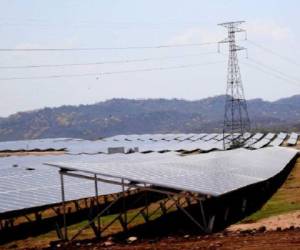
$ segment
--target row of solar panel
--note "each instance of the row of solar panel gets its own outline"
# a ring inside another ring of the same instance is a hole
[[[177,162],[184,166],[188,167],[194,158],[179,157],[175,152],[171,152],[163,154],[156,153],[146,154],[137,153],[133,154],[114,154],[76,155],[28,156],[22,156],[0,157],[0,213],[34,207],[57,203],[61,202],[59,177],[57,171],[42,164],[46,162],[68,162],[69,165],[75,164],[85,166],[86,163],[93,164],[100,164],[101,169],[109,168],[114,169],[125,162],[128,166],[136,164],[140,166],[147,164],[157,165],[157,163],[170,165],[170,172],[173,167],[173,163]],[[89,181],[67,177],[66,180],[67,200],[76,200],[82,198],[89,197],[94,195],[94,185]],[[100,194],[107,194],[121,191],[120,188],[112,185],[104,184],[99,185]],[[201,160],[214,158],[217,154],[202,154]],[[252,143],[261,136],[256,134],[252,138]],[[179,142],[187,148],[188,143],[193,144],[192,142]],[[217,152],[219,157],[227,152]],[[197,142],[204,145],[209,142]],[[271,134],[266,138],[273,138]],[[284,139],[284,134],[279,137]],[[225,161],[221,157],[219,161]],[[187,159],[182,162],[182,158]],[[143,174],[149,174],[147,171]],[[178,149],[174,147],[173,150]]]
[[[258,150],[251,150],[241,149],[203,154],[191,155],[184,157],[171,158],[154,161],[133,162],[129,163],[125,161],[117,164],[97,163],[78,163],[70,162],[48,163],[54,166],[75,171],[79,171],[118,178],[123,178],[129,181],[151,184],[156,186],[194,192],[207,195],[218,196],[231,192],[249,185],[254,184],[269,179],[284,169],[297,153],[298,151],[288,148],[271,147]]]
[[[66,149],[69,154],[79,154],[83,153],[87,154],[108,153],[108,148],[124,148],[124,152],[132,151],[147,152],[152,151],[183,150],[190,151],[195,150],[210,151],[216,149],[223,149],[223,134],[217,134],[155,134],[153,135],[122,135],[106,138],[107,139],[93,141],[77,139],[68,139],[64,138],[52,139],[30,140],[5,142],[0,142],[0,151],[42,150],[52,149],[59,150]],[[274,133],[269,133],[265,136],[261,133],[257,133],[251,136],[250,132],[243,135],[245,140],[247,139],[245,146],[250,148],[257,149],[268,145],[273,146],[277,146],[281,145],[288,135],[285,133],[281,133],[276,136]],[[292,133],[287,142],[288,145],[296,145],[298,138],[298,134]],[[235,134],[236,138],[241,135]]]
[[[154,153],[152,154],[115,154],[109,155],[105,154],[91,155],[59,155],[37,156],[22,156],[0,157],[0,214],[2,213],[53,204],[60,203],[61,199],[60,180],[57,169],[52,168],[42,164],[46,162],[55,162],[66,161],[79,164],[88,162],[91,163],[106,163],[108,166],[113,165],[118,165],[122,162],[139,162],[146,161],[153,162],[162,159],[169,160],[176,156],[175,152],[164,154]],[[65,177],[66,200],[77,200],[83,198],[94,196],[95,192],[94,182],[77,178]],[[98,183],[99,194],[108,194],[120,192],[121,190],[119,186],[102,183]]]

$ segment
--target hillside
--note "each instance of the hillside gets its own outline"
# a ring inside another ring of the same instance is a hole
[[[30,139],[35,138],[60,137],[73,137],[91,139],[118,134],[141,133],[193,132],[221,132],[224,107],[224,100],[225,96],[216,96],[195,101],[191,101],[176,99],[147,99],[143,100],[115,99],[97,103],[92,105],[68,106],[63,106],[56,108],[48,108],[27,112],[22,112],[14,114],[6,118],[0,118],[0,140]],[[284,130],[297,130],[300,125],[300,95],[298,95],[272,102],[265,101],[261,99],[253,99],[248,101],[249,112],[253,129]]]

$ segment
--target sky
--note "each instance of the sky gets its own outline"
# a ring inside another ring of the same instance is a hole
[[[226,29],[217,25],[222,22],[244,20],[242,28],[247,30],[247,41],[242,33],[237,34],[237,41],[239,45],[247,48],[247,52],[239,51],[239,60],[246,99],[259,98],[272,101],[300,93],[299,53],[300,43],[299,14],[300,2],[296,0],[283,1],[279,0],[250,1],[234,0],[126,0],[79,0],[53,0],[49,1],[31,0],[1,0],[0,5],[0,116],[5,117],[17,112],[64,105],[90,104],[114,98],[176,98],[194,100],[225,93],[226,85],[228,47],[224,43],[220,48],[221,53],[217,53],[217,43],[227,36]],[[1,51],[1,49],[86,48],[118,48],[207,43],[211,44],[199,46],[133,49],[116,49],[77,51]],[[8,66],[21,66],[96,63],[100,64],[57,67],[4,68]],[[8,80],[4,78],[46,77],[56,75],[73,75],[75,74],[87,74],[87,76],[43,79],[22,79]],[[142,69],[155,69],[147,71],[107,74],[109,72],[134,71]],[[170,67],[174,69],[162,70],[157,69]]]

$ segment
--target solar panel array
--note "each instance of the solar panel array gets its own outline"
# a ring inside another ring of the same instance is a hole
[[[1,142],[0,145],[0,151],[11,151],[32,150],[37,150],[35,149],[42,150],[46,150],[51,149],[60,150],[65,148],[66,147],[62,144],[65,142],[67,143],[71,140],[75,140],[74,139],[60,138],[56,138],[52,139],[43,139],[27,140],[9,141]]]
[[[70,162],[48,163],[54,166],[71,170],[81,171],[87,173],[93,174],[94,173],[105,176],[111,176],[117,178],[123,178],[129,181],[151,184],[162,187],[188,191],[215,196],[217,196],[239,189],[243,187],[269,179],[284,169],[297,153],[295,149],[273,147],[250,151],[245,149],[241,149],[205,154],[192,155],[184,157],[180,157],[176,156],[154,161],[129,162],[109,163],[78,163]]]
[[[53,204],[61,202],[60,179],[57,170],[43,165],[43,162],[50,161],[59,161],[64,160],[72,162],[100,162],[109,161],[115,159],[124,160],[122,157],[118,158],[119,155],[97,155],[93,156],[87,155],[72,156],[70,155],[48,156],[23,156],[1,157],[0,160],[0,214],[2,213]],[[66,196],[66,200],[77,200],[82,198],[94,196],[95,190],[94,184],[91,181],[68,177],[65,178]],[[100,194],[107,194],[120,192],[120,187],[113,185],[100,183],[98,187]],[[123,154],[120,156],[127,156]]]
[[[5,142],[0,142],[0,151],[31,151],[38,150],[43,151],[52,149],[53,150],[66,150],[67,153],[72,154],[91,154],[108,153],[109,148],[121,148],[124,153],[133,151],[146,152],[182,151],[189,151],[200,150],[202,151],[223,150],[223,134],[215,134],[217,133],[207,134],[203,133],[201,134],[165,134],[119,135],[99,140],[89,140],[66,138],[43,139],[35,140],[28,140]],[[252,134],[247,132],[243,136],[246,142],[244,147],[249,148],[256,149],[267,146],[280,146],[286,138],[288,134],[282,133],[276,135],[273,133],[269,133],[265,135],[261,133]],[[288,145],[295,145],[298,138],[297,133],[292,133],[288,141]],[[224,135],[226,144],[230,142],[233,138],[239,138],[241,135],[237,133],[232,136],[228,134]]]
[[[67,152],[71,154],[89,154],[108,153],[108,148],[119,147],[124,147],[124,151],[126,152],[137,149],[141,152],[154,151],[179,150],[194,150],[199,149],[205,151],[209,151],[215,149],[222,149],[222,143],[216,143],[222,140],[222,135],[214,134],[155,134],[151,135],[120,135],[111,137],[101,140],[93,140],[95,141],[76,139],[67,139],[63,138],[55,139],[31,140],[24,141],[0,142],[0,151],[25,151],[54,149],[57,150],[66,149]]]
[[[132,135],[120,135],[94,141],[66,138],[15,141],[13,142],[0,142],[0,151],[34,150],[59,149],[66,149],[68,153],[63,155],[41,156],[22,156],[0,157],[0,213],[34,207],[57,203],[61,202],[60,191],[60,185],[59,178],[56,171],[49,167],[43,166],[42,162],[73,162],[77,164],[86,162],[93,163],[104,163],[108,166],[117,165],[122,162],[133,163],[154,162],[167,162],[172,161],[177,162],[178,158],[176,151],[190,151],[199,150],[204,151],[219,150],[223,149],[223,134],[203,134],[154,134]],[[90,181],[82,180],[66,177],[67,200],[76,200],[82,198],[89,197],[94,195],[94,186]],[[246,132],[243,136],[246,140],[246,147],[251,147],[256,149],[267,146],[280,146],[287,136],[287,133],[279,133],[274,140],[275,134],[270,133],[265,136],[261,133],[257,133],[253,135]],[[108,149],[116,147],[124,147],[125,152],[138,147],[139,152],[153,152],[150,154],[119,154],[107,155]],[[106,184],[99,187],[101,194],[106,194],[121,191],[118,187]],[[292,132],[287,143],[290,145],[295,145],[298,138],[298,134]],[[215,154],[203,155],[201,159],[214,156]],[[235,134],[236,138],[241,134]],[[156,152],[164,152],[164,154],[160,154]],[[225,152],[217,152],[221,155]],[[183,166],[188,163],[182,162]],[[228,135],[225,135],[228,141]]]

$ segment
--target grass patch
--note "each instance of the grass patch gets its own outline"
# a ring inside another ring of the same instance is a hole
[[[261,219],[270,217],[276,215],[292,212],[300,209],[300,158],[298,158],[294,167],[290,174],[285,182],[265,205],[260,210],[241,221],[241,223],[245,222],[256,221]]]

